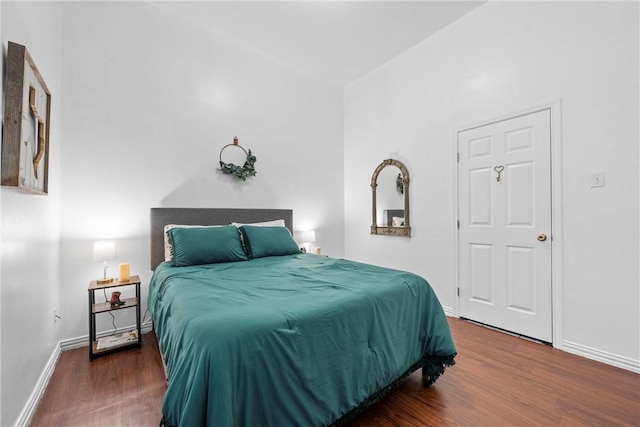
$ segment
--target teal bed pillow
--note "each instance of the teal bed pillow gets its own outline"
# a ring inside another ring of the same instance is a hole
[[[270,256],[279,256],[300,253],[300,249],[294,240],[289,230],[285,227],[270,227],[243,225],[240,229],[250,258],[258,258]]]
[[[239,233],[235,226],[222,226],[218,227],[172,228],[167,232],[173,257],[171,262],[174,267],[237,261],[243,261],[248,259],[241,245]]]

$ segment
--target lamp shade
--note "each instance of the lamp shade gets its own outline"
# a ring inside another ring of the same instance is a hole
[[[304,243],[314,243],[316,240],[315,231],[313,230],[309,230],[307,231],[301,231],[300,234],[300,241]]]
[[[97,241],[94,243],[93,256],[93,261],[104,261],[111,260],[116,258],[115,243],[112,241]]]

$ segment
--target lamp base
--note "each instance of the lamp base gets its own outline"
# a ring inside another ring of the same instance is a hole
[[[96,282],[98,284],[104,284],[113,282],[114,279],[112,278],[107,278],[103,279],[97,279]]]

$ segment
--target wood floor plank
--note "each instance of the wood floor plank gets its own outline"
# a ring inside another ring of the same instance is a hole
[[[449,318],[458,353],[455,366],[448,369],[435,385],[425,388],[419,371],[410,376],[397,388],[350,422],[348,427],[483,426],[640,426],[640,375],[580,357],[543,345],[531,342],[461,320]],[[35,426],[157,426],[161,416],[161,403],[166,387],[155,336],[151,333],[143,336],[143,349],[133,349],[89,361],[86,348],[67,351],[63,353],[31,423]]]

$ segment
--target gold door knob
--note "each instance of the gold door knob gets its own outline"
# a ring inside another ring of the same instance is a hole
[[[542,233],[540,233],[539,235],[538,233],[537,240],[542,242],[547,240],[547,238],[546,234]]]

